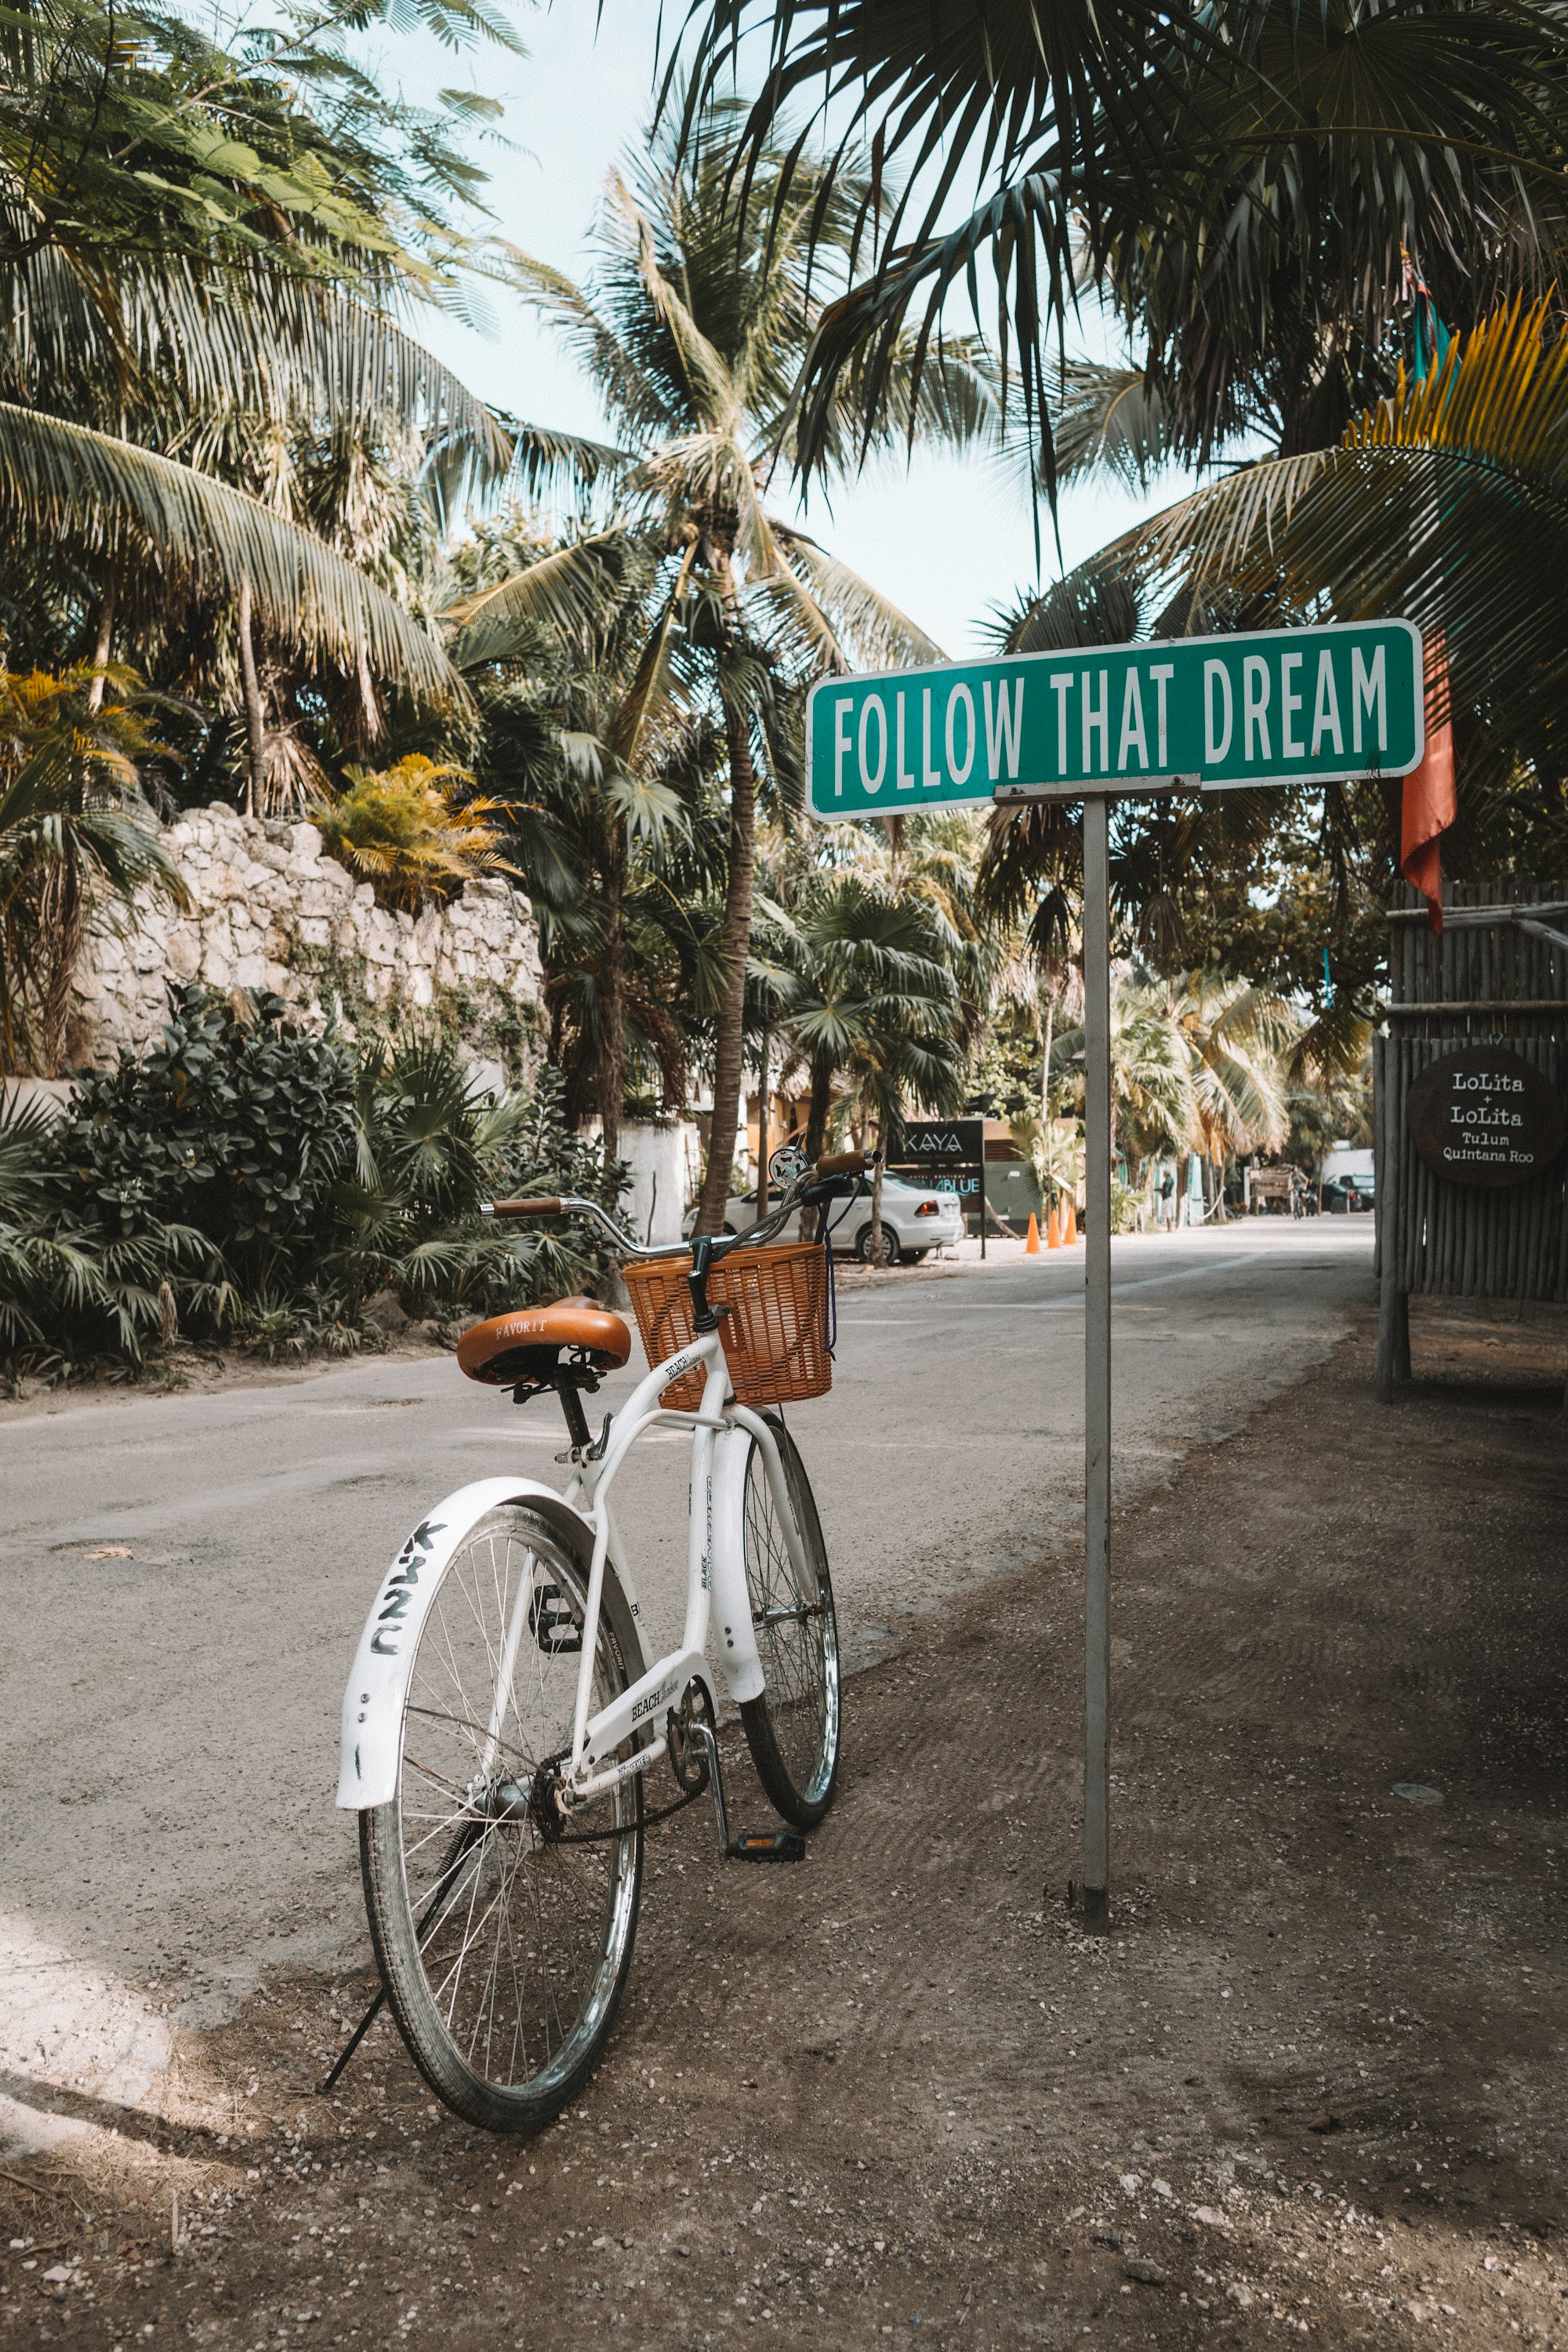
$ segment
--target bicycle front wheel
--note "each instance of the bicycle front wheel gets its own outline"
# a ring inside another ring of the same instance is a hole
[[[360,1816],[362,1868],[372,1936],[389,2001],[411,2055],[436,2093],[467,2121],[499,2133],[526,2132],[550,2120],[576,2095],[609,2035],[631,1960],[641,1887],[643,1801],[640,1774],[574,1811],[564,1838],[549,1792],[552,1767],[569,1753],[589,1565],[535,1510],[511,1504],[489,1515],[451,1558],[424,1623],[405,1698],[397,1796]],[[613,1570],[606,1566],[591,1703],[596,1710],[644,1671],[640,1640]]]
[[[759,1444],[751,1442],[744,1487],[744,1553],[748,1592],[765,1687],[759,1698],[742,1703],[740,1711],[750,1750],[762,1784],[781,1816],[797,1829],[811,1829],[822,1821],[833,1801],[839,1759],[840,1684],[837,1629],[829,1566],[815,1499],[797,1447],[780,1416],[766,1415],[774,1434],[806,1570],[804,1579],[795,1566]]]

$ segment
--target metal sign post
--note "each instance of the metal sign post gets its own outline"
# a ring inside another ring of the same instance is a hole
[[[1086,1097],[1085,1511],[1084,1926],[1103,1932],[1109,1922],[1110,1554],[1111,1427],[1110,1232],[1112,1117],[1110,1021],[1109,799],[1097,793],[1085,800],[1083,820],[1083,949]]]
[[[1394,621],[1108,646],[818,682],[807,712],[807,803],[819,819],[883,818],[984,800],[1002,806],[1047,799],[1080,802],[1083,812],[1083,942],[1086,1130],[1084,1925],[1102,1933],[1110,1925],[1110,1556],[1111,1435],[1111,1141],[1110,810],[1115,799],[1340,779],[1351,774],[1405,775],[1421,762],[1425,736],[1423,644],[1412,624]]]

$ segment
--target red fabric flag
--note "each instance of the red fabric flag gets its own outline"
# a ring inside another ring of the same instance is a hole
[[[1440,636],[1428,643],[1426,684],[1427,724],[1422,763],[1404,780],[1402,814],[1401,870],[1405,879],[1426,898],[1431,930],[1439,934],[1444,927],[1439,835],[1456,822],[1458,813],[1452,729],[1448,710],[1447,650]],[[1433,726],[1434,709],[1443,711],[1440,722]]]

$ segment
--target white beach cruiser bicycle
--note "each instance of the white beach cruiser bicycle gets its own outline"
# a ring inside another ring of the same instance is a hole
[[[436,1505],[398,1552],[370,1611],[344,1698],[339,1806],[359,1811],[363,1882],[383,1990],[417,2067],[448,2106],[480,2127],[514,2134],[544,2125],[574,2098],[609,2035],[630,1966],[639,1909],[645,1825],[710,1791],[723,1853],[741,1859],[796,1859],[833,1799],[839,1752],[839,1645],[827,1557],[805,1465],[777,1407],[828,1387],[830,1265],[823,1244],[767,1244],[795,1213],[859,1190],[868,1162],[857,1153],[802,1163],[773,1213],[742,1234],[694,1241],[683,1254],[638,1246],[596,1202],[572,1197],[498,1202],[497,1217],[583,1216],[605,1230],[620,1254],[652,1370],[593,1437],[582,1401],[632,1349],[627,1322],[585,1297],[497,1316],[466,1332],[457,1352],[462,1371],[521,1401],[551,1390],[560,1398],[571,1442],[563,1492],[518,1475],[480,1479]],[[651,1663],[610,1493],[632,1447],[652,1427],[674,1425],[692,1433],[686,1601],[680,1647]],[[709,1633],[763,1786],[789,1831],[732,1837],[724,1806]],[[677,1787],[671,1802],[646,1811],[648,1773],[667,1762]]]

